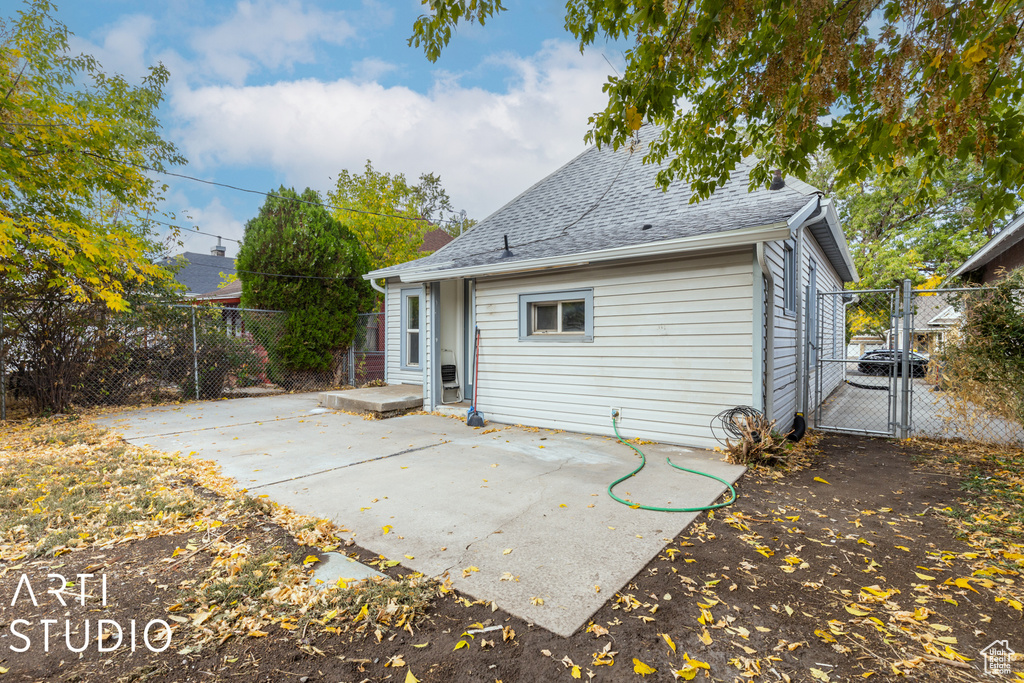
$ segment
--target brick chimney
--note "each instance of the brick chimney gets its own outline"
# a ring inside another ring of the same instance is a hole
[[[221,243],[221,239],[219,236],[217,245],[211,248],[211,255],[222,257],[226,257],[226,249]]]

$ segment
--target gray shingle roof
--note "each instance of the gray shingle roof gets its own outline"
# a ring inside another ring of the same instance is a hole
[[[503,206],[472,229],[430,256],[376,271],[373,277],[387,277],[414,269],[437,267],[439,272],[448,269],[559,256],[754,227],[785,221],[805,205],[817,189],[797,180],[787,179],[787,186],[775,192],[760,188],[748,193],[750,164],[739,163],[727,183],[707,199],[692,205],[689,184],[677,182],[663,193],[654,180],[662,166],[642,163],[647,143],[657,132],[649,126],[641,130],[642,140],[635,150],[592,147]],[[505,234],[514,257],[501,260]]]
[[[202,294],[217,289],[222,280],[220,273],[227,275],[235,273],[235,263],[233,258],[190,252],[185,253],[167,258],[159,262],[161,265],[170,267],[184,260],[184,265],[176,272],[175,279],[186,287],[190,295]]]
[[[1002,229],[948,277],[947,281],[959,276],[981,269],[998,256],[1016,244],[1024,240],[1024,212],[1017,215]]]
[[[914,326],[915,330],[935,330],[946,329],[951,324],[956,322],[958,314],[954,313],[951,317],[947,316],[941,317],[952,304],[953,296],[944,294],[936,294],[925,296],[918,296],[914,298],[915,309]]]

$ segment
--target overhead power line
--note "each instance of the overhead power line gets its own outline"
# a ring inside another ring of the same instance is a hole
[[[341,281],[362,280],[363,278],[359,276],[341,276],[337,277],[304,275],[292,274],[272,273],[239,269],[232,267],[223,267],[219,265],[199,263],[195,262],[187,262],[190,267],[199,267],[214,268],[220,270],[231,270],[237,273],[243,273],[268,277],[274,277],[331,281]],[[166,259],[164,265],[173,265],[173,262],[176,257],[173,256]],[[235,259],[229,259],[233,262]]]
[[[288,197],[273,193],[256,190],[159,169],[125,160],[114,159],[100,154],[79,150],[81,154],[103,160],[132,166],[143,170],[214,186],[251,194],[309,205],[334,209],[340,211],[409,221],[430,223],[429,219],[419,216],[410,216],[377,212],[340,206],[325,202],[315,202],[293,197]],[[452,224],[457,222],[454,217],[437,223],[437,225]]]
[[[146,218],[148,222],[156,223],[192,233],[209,236],[228,241],[234,242],[241,245],[244,241],[233,238],[225,237],[221,235],[202,231],[197,227],[188,227],[154,219],[152,218]]]

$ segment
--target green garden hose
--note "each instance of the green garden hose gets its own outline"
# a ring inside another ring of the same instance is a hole
[[[700,471],[677,466],[667,456],[666,461],[673,468],[717,480],[728,487],[732,498],[725,502],[701,507],[685,508],[676,508],[649,506],[627,501],[616,496],[613,492],[614,487],[639,473],[646,466],[646,456],[642,451],[622,438],[617,428],[617,419],[613,418],[612,423],[615,434],[619,441],[628,446],[641,456],[641,464],[634,470],[613,482],[608,488],[608,495],[616,501],[632,508],[663,512],[698,512],[716,509],[728,506],[734,503],[737,498],[737,494],[733,486],[729,482],[714,475]]]

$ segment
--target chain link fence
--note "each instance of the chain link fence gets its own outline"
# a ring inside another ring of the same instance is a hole
[[[0,418],[6,419],[9,407],[31,412],[81,407],[252,396],[292,391],[316,391],[383,380],[383,314],[359,315],[355,341],[350,348],[335,351],[327,367],[317,370],[292,369],[282,360],[281,347],[288,323],[287,312],[198,304],[144,304],[124,313],[112,313],[101,306],[76,304],[70,301],[32,301],[4,307],[0,315]]]
[[[897,413],[898,381],[902,372],[894,322],[898,316],[898,291],[889,289],[851,292],[827,292],[818,294],[821,324],[817,332],[818,368],[813,395],[819,398],[816,402],[815,423],[820,429],[879,436],[894,436],[898,422]],[[831,376],[837,381],[826,383],[820,380]]]
[[[912,409],[910,420],[912,434],[921,436],[1024,446],[1024,295],[1024,291],[1002,288],[972,288],[957,290],[914,290],[912,297],[911,354],[921,369],[914,376]]]
[[[997,287],[958,289],[913,290],[907,285],[902,289],[893,289],[818,293],[818,306],[822,314],[815,341],[817,356],[813,390],[816,426],[821,430],[884,436],[916,436],[1024,446],[1024,291]],[[827,318],[844,320],[845,340],[836,341],[836,326],[825,324]],[[821,381],[840,370],[842,381],[835,385]]]

